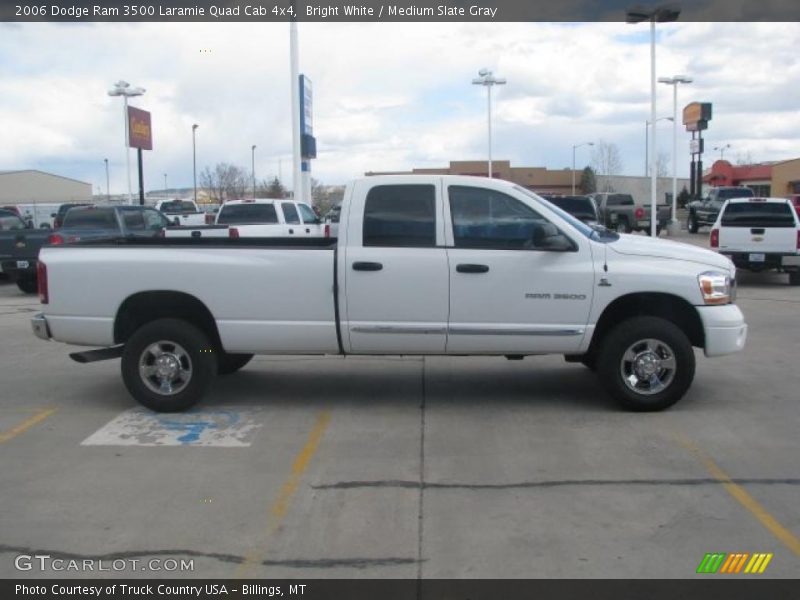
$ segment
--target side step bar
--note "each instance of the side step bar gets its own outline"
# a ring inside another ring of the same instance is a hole
[[[70,358],[77,362],[82,364],[117,358],[121,358],[124,348],[124,344],[115,346],[93,350],[71,353]]]

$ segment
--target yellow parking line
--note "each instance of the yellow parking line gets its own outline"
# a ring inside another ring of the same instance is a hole
[[[47,409],[43,409],[38,412],[15,427],[5,432],[0,432],[0,444],[8,442],[50,416],[58,410],[57,408],[49,408]]]
[[[721,483],[728,493],[750,512],[766,528],[777,538],[782,542],[796,555],[800,558],[800,540],[794,534],[775,519],[765,508],[740,486],[732,481],[730,477],[703,451],[689,439],[676,433],[675,437],[677,441],[694,455],[714,478]],[[752,570],[755,571],[755,565]]]
[[[288,511],[290,503],[303,475],[316,452],[331,418],[329,410],[320,414],[304,446],[294,460],[290,475],[281,487],[277,497],[270,507],[265,534],[267,538],[279,527],[282,520]],[[240,578],[245,577],[247,572],[258,562],[260,555],[259,549],[253,549],[237,569],[235,577]]]

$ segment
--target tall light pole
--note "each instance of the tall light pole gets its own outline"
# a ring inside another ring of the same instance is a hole
[[[301,136],[300,128],[299,71],[299,56],[297,22],[294,18],[290,23],[290,68],[292,116],[292,140],[293,150],[292,154],[293,162],[293,199],[298,200],[305,200],[302,196]]]
[[[646,120],[646,126],[645,131],[646,135],[645,146],[646,153],[645,154],[645,176],[648,176],[650,173],[650,167],[649,158],[650,154],[649,147],[649,128],[652,123],[650,120]],[[664,116],[657,119],[656,118],[656,122],[664,120],[674,121],[673,117]]]
[[[627,9],[626,14],[626,22],[630,24],[640,23],[646,21],[650,21],[651,52],[651,71],[650,75],[651,85],[651,122],[656,123],[656,59],[655,36],[655,24],[659,23],[677,21],[681,9],[676,5],[662,5],[653,7],[646,7],[638,6]],[[651,236],[656,238],[657,224],[656,180],[655,159],[656,137],[656,129],[654,126],[649,152],[650,156],[651,198]]]
[[[130,87],[130,83],[121,80],[113,84],[114,88],[108,92],[108,95],[114,97],[119,96],[123,97],[124,118],[125,134],[124,145],[126,149],[126,167],[128,186],[128,203],[133,204],[131,177],[130,168],[130,157],[128,111],[128,98],[143,95],[146,90],[140,87]]]
[[[167,173],[165,173],[163,174],[164,178],[164,193],[165,199],[167,196]]]
[[[251,145],[252,163],[252,172],[251,170],[252,177],[253,199],[255,199],[256,195],[256,190],[255,167],[255,158],[254,160],[256,145]]]
[[[479,77],[472,80],[472,84],[485,86],[487,90],[487,109],[488,131],[488,176],[491,180],[493,176],[492,165],[492,115],[491,92],[493,85],[506,85],[506,79],[494,77],[492,71],[484,68],[479,71]]]
[[[109,170],[108,159],[104,158],[106,176],[107,190],[107,202],[110,202],[110,185]]]
[[[199,126],[198,124],[192,124],[192,134],[193,156],[193,196],[195,204],[197,203],[197,189],[196,166],[196,131]]]
[[[720,160],[724,160],[724,153],[726,149],[730,149],[731,145],[729,143],[724,145],[718,146],[713,148],[714,151],[719,151],[720,153]]]
[[[684,75],[676,75],[672,77],[662,77],[658,79],[658,82],[673,86],[673,137],[672,160],[672,204],[671,219],[669,233],[674,235],[679,232],[677,217],[676,219],[677,197],[677,128],[678,124],[677,119],[677,91],[679,84],[688,84],[693,82],[692,78]]]
[[[576,149],[585,146],[592,146],[594,145],[593,141],[580,144],[572,146],[572,195],[575,195],[576,191],[576,180],[575,176],[576,162]]]

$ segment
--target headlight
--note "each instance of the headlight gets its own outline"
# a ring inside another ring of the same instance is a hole
[[[726,304],[732,301],[731,294],[731,279],[728,274],[720,272],[709,271],[698,275],[698,281],[701,293],[705,304],[715,305],[720,304]]]

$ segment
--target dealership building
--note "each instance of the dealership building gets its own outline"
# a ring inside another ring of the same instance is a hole
[[[92,202],[92,184],[37,170],[0,170],[0,205],[34,204],[45,203],[80,202]]]

